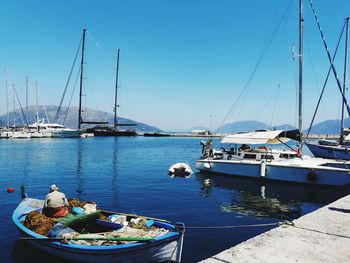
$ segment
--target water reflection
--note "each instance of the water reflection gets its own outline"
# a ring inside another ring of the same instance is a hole
[[[80,199],[83,192],[83,188],[82,169],[83,158],[82,153],[82,144],[83,144],[82,140],[78,140],[77,155],[77,173],[76,171],[77,187],[76,191],[77,195],[77,198]]]
[[[115,207],[119,207],[118,189],[117,185],[118,179],[118,137],[114,137],[112,160],[112,191],[113,195],[112,199],[112,203]]]
[[[306,185],[297,185],[273,182],[267,182],[241,178],[237,178],[219,175],[211,175],[200,173],[196,173],[196,180],[201,182],[200,193],[201,197],[221,198],[218,204],[220,211],[224,213],[234,213],[238,216],[270,217],[280,219],[294,219],[314,209],[330,203],[350,193],[349,187],[336,188],[314,187]],[[220,195],[219,190],[228,190],[230,194]],[[224,200],[221,199],[224,195]]]

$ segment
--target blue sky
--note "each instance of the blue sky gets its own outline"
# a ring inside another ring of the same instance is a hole
[[[274,125],[286,123],[296,124],[296,72],[297,60],[293,63],[291,49],[297,35],[297,0],[242,1],[227,0],[175,1],[153,0],[146,1],[48,0],[17,1],[0,1],[0,69],[0,113],[6,112],[4,68],[8,68],[10,84],[14,83],[23,105],[25,100],[25,76],[29,76],[32,93],[30,100],[34,104],[34,81],[39,83],[41,104],[58,104],[84,27],[87,30],[85,98],[84,103],[87,107],[113,112],[116,50],[121,48],[120,83],[120,116],[154,125],[166,130],[176,130],[200,126],[219,126],[248,80],[267,43],[271,42],[253,78],[234,111],[227,121],[254,119]],[[304,0],[305,21],[304,126],[309,122],[328,68],[327,58],[308,1]],[[331,52],[333,53],[345,17],[350,15],[350,0],[321,1],[313,0]],[[340,97],[332,77],[317,120],[340,118]],[[342,76],[343,46],[341,46],[337,64],[338,75]],[[73,105],[78,105],[78,94],[76,90]],[[276,33],[272,36],[284,13],[285,15]]]

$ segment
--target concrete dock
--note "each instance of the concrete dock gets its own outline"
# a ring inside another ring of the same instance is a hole
[[[350,195],[349,195],[293,221],[293,225],[283,225],[262,234],[224,251],[201,262],[210,263],[237,262],[264,262],[268,263],[293,262],[350,262]]]

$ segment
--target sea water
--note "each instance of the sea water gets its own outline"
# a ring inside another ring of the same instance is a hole
[[[185,223],[187,227],[185,234],[183,253],[183,262],[197,262],[244,241],[272,228],[255,226],[244,228],[226,228],[227,226],[248,225],[257,225],[295,219],[337,199],[350,193],[349,187],[335,188],[314,187],[279,183],[268,183],[261,181],[198,173],[195,168],[195,161],[201,153],[200,138],[150,137],[96,137],[83,139],[48,139],[0,140],[0,262],[60,262],[60,260],[35,249],[22,242],[17,241],[20,236],[11,219],[13,211],[20,201],[20,188],[23,184],[29,197],[44,199],[52,184],[56,184],[70,198],[95,201],[99,207],[107,210],[133,213]],[[190,178],[170,177],[167,173],[170,166],[178,162],[187,162],[195,172]],[[8,186],[15,189],[15,193],[7,193]]]

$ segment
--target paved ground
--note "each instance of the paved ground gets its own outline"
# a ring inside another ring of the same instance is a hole
[[[350,262],[350,195],[349,195],[313,212],[293,221],[294,226],[283,225],[253,238],[201,262],[209,263],[236,262],[264,262],[268,263],[295,262]]]

